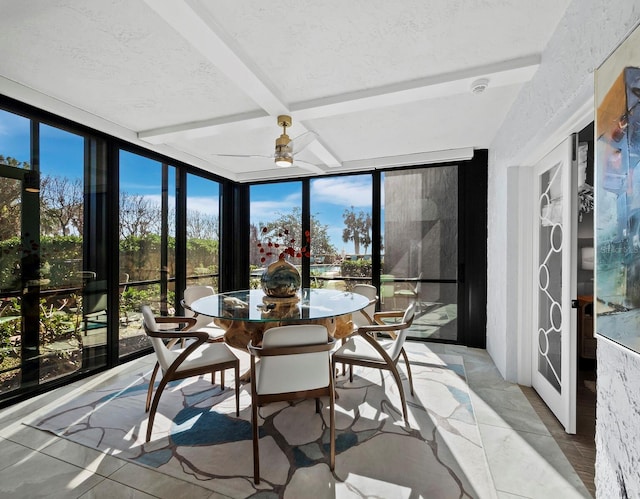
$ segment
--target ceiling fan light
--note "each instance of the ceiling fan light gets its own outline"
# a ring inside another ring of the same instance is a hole
[[[286,133],[286,127],[287,125],[283,123],[282,125],[284,129],[283,133],[276,139],[275,146],[275,162],[278,167],[288,167],[292,166],[293,161],[293,157],[292,152],[290,145],[291,140]]]
[[[281,156],[277,156],[275,159],[275,164],[279,167],[291,167],[293,162],[293,158],[291,156],[287,155],[283,155]]]

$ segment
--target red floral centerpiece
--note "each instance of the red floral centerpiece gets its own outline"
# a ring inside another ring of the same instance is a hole
[[[277,255],[278,259],[269,265],[261,277],[262,289],[268,297],[283,298],[289,298],[295,296],[300,286],[301,280],[300,275],[296,267],[287,261],[287,257],[310,257],[310,236],[309,231],[305,232],[306,245],[296,248],[296,240],[290,234],[288,228],[277,232],[277,236],[258,243],[262,263],[266,263],[269,258]],[[261,231],[264,238],[270,231],[264,226]]]
[[[305,231],[305,236],[307,245],[296,249],[296,239],[292,238],[288,229],[284,229],[277,233],[277,238],[269,238],[264,242],[260,241],[257,245],[261,256],[261,263],[265,263],[268,258],[277,254],[279,259],[285,258],[287,256],[300,258],[304,256],[310,257],[309,245],[310,241],[310,235],[309,231]],[[269,231],[268,227],[263,227],[261,231],[263,238],[267,235]]]

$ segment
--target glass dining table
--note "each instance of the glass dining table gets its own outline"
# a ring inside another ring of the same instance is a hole
[[[277,298],[266,296],[261,289],[235,291],[208,296],[194,301],[191,305],[192,310],[198,314],[212,317],[217,325],[225,330],[224,341],[232,347],[246,350],[249,341],[258,344],[262,339],[263,332],[272,327],[293,324],[321,324],[326,326],[329,334],[338,339],[348,336],[353,333],[353,324],[351,320],[351,314],[365,308],[369,303],[368,298],[357,293],[329,289],[301,288],[293,298]]]

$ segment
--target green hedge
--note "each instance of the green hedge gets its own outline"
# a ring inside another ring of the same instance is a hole
[[[371,277],[372,273],[372,261],[360,259],[355,261],[349,260],[341,262],[341,275],[344,277]]]
[[[77,283],[79,272],[83,270],[82,255],[82,238],[78,236],[42,236],[41,241],[41,261],[40,278],[48,280],[53,288]],[[120,257],[120,268],[129,275],[131,281],[157,278],[159,274],[161,249],[161,238],[157,235],[153,234],[143,237],[129,237],[119,243]],[[18,236],[0,242],[0,290],[15,290],[20,288],[20,270],[22,251],[22,245]],[[187,259],[189,266],[186,273],[193,275],[199,273],[217,273],[217,258],[219,245],[217,240],[189,239],[187,243]],[[175,251],[175,238],[169,238],[168,245],[170,251]],[[175,274],[173,264],[170,264],[169,273]]]

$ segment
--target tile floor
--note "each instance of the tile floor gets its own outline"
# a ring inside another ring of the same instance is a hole
[[[594,482],[596,453],[595,444],[596,395],[595,389],[595,368],[579,371],[576,418],[577,430],[575,435],[568,435],[553,414],[534,390],[529,387],[520,387],[538,415],[554,438],[591,494],[595,497],[595,486]],[[589,381],[593,382],[589,387]]]
[[[471,395],[486,455],[498,499],[591,497],[594,492],[586,465],[592,458],[589,448],[589,437],[566,438],[544,411],[535,392],[503,380],[485,351],[451,345],[429,344],[433,352],[463,355]],[[46,410],[50,404],[58,404],[88,383],[98,384],[113,376],[126,376],[137,369],[136,365],[129,364],[4,409],[0,411],[0,497],[25,498],[99,498],[104,497],[151,498],[217,498],[221,496],[203,488],[101,453],[21,424],[25,415]],[[148,356],[135,362],[148,364],[150,370],[154,357]]]

